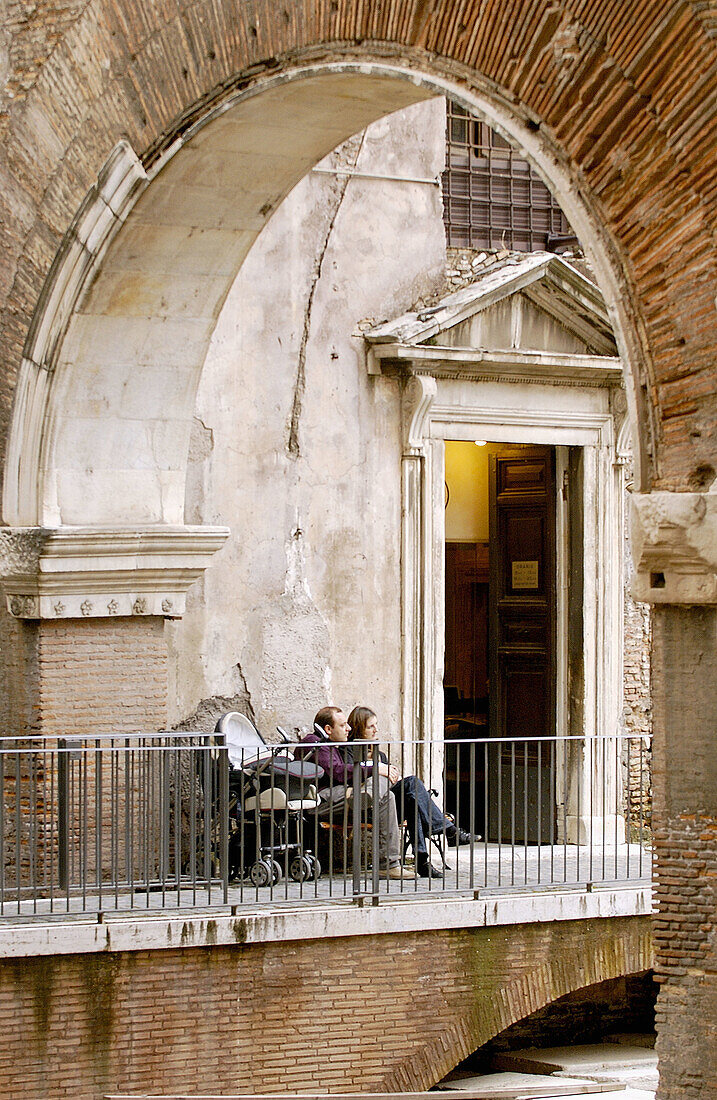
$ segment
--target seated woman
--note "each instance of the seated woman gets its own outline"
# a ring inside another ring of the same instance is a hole
[[[432,799],[423,782],[415,775],[401,777],[397,768],[389,763],[385,754],[380,753],[379,773],[388,777],[396,800],[398,816],[406,821],[409,836],[415,854],[417,874],[422,877],[441,878],[444,874],[430,863],[427,848],[427,838],[436,834],[444,834],[450,845],[469,843],[473,839],[480,839],[458,829],[454,821],[443,813]],[[370,708],[358,705],[351,712],[348,719],[350,728],[349,741],[376,741],[378,737],[377,715]],[[372,756],[377,745],[369,750]]]

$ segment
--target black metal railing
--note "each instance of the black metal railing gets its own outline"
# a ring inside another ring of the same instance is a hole
[[[5,739],[0,742],[0,786],[3,796],[0,812],[0,915],[89,911],[193,905],[227,897],[228,793],[228,761],[225,749],[213,735],[121,735],[108,738],[81,737]]]
[[[292,743],[229,753],[221,737],[204,733],[102,738],[33,738],[0,741],[0,916],[7,918],[56,913],[79,913],[348,899],[359,901],[423,895],[481,896],[503,891],[645,883],[652,877],[650,743],[647,737],[459,738],[411,743],[332,745],[336,758],[347,762],[346,784],[331,783],[332,775],[315,767],[317,747]]]

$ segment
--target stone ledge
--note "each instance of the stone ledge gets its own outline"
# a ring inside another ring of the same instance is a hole
[[[226,527],[158,526],[126,528],[61,527],[55,528],[0,528],[0,579],[10,614],[19,619],[51,619],[124,616],[181,616],[185,609],[187,588],[203,573],[230,533]]]
[[[717,493],[682,493],[661,491],[644,494],[633,494],[631,500],[631,536],[636,575],[633,585],[633,595],[636,600],[656,604],[717,604]]]
[[[652,912],[652,892],[649,886],[524,894],[511,893],[479,899],[405,900],[362,908],[348,902],[249,911],[232,916],[225,909],[174,915],[113,917],[100,924],[81,918],[32,923],[0,925],[0,957],[15,958],[35,956],[246,945],[275,942],[484,927],[630,916],[650,916]]]

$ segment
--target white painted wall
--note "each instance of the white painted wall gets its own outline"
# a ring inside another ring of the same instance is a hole
[[[333,700],[347,707],[365,701],[380,711],[383,729],[396,732],[400,710],[400,408],[397,382],[366,375],[360,322],[374,323],[406,309],[444,274],[445,248],[439,188],[423,182],[396,182],[311,172],[290,194],[255,243],[221,311],[197,394],[185,508],[185,522],[229,525],[232,536],[202,580],[189,591],[186,617],[168,627],[172,650],[170,694],[175,722],[192,714],[202,700],[248,691],[260,729],[270,732],[277,721],[290,727],[308,724],[318,706]],[[350,165],[363,172],[428,180],[440,174],[444,155],[444,105],[437,99],[384,118],[323,163]],[[290,454],[289,441],[302,342],[305,346],[304,383],[298,427],[298,455]]]

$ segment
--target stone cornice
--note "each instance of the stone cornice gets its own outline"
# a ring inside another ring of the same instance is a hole
[[[623,382],[620,359],[614,357],[529,350],[460,348],[437,346],[418,346],[398,342],[375,345],[368,350],[369,373],[382,373],[386,368],[423,373],[460,380],[538,383],[579,387],[592,386],[621,386]]]
[[[0,579],[10,614],[21,619],[45,619],[145,615],[179,617],[184,613],[187,589],[204,571],[230,534],[226,527],[172,526],[152,526],[143,528],[93,528],[89,527],[27,528],[0,528]]]
[[[636,571],[632,593],[637,600],[657,604],[717,604],[717,493],[693,493],[653,492],[648,494],[633,494],[631,501],[632,548]]]

